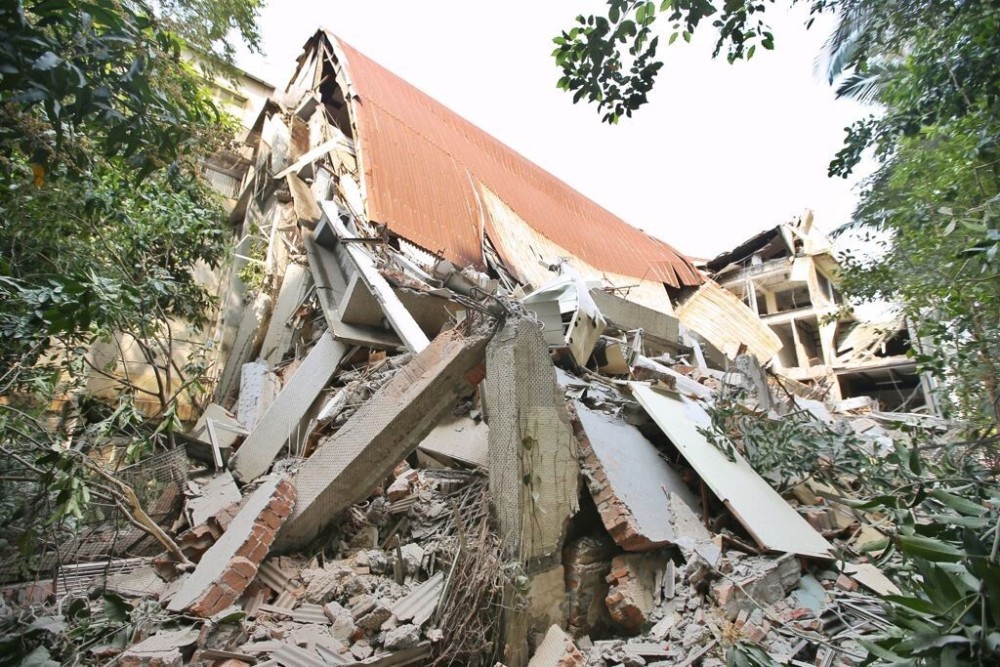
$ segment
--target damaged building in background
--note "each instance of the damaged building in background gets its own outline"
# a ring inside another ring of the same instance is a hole
[[[915,360],[907,356],[911,343],[910,332],[902,316],[888,314],[881,322],[858,321],[851,313],[837,287],[838,262],[830,239],[815,227],[811,210],[797,221],[767,230],[707,262],[704,267],[716,281],[743,301],[779,338],[781,346],[772,363],[773,370],[788,378],[816,387],[817,395],[832,400],[867,396],[879,402],[884,409],[916,410],[925,406],[933,412],[934,404],[929,380],[917,373]]]
[[[756,277],[754,254],[786,241],[785,255],[764,255],[821,292],[822,251],[805,245],[810,231],[777,231],[709,264],[723,285],[762,289],[746,302],[699,272],[683,254],[628,225],[324,30],[309,39],[289,86],[266,103],[246,142],[240,195],[231,215],[238,252],[222,289],[214,342],[214,400],[176,447],[114,475],[137,492],[152,528],[110,526],[105,517],[74,542],[39,548],[32,561],[36,581],[20,584],[13,569],[3,574],[10,606],[102,589],[161,610],[160,622],[142,626],[121,646],[92,646],[87,657],[127,665],[307,665],[504,664],[509,665],[720,664],[726,640],[720,627],[784,660],[857,663],[865,656],[855,637],[878,630],[878,595],[896,590],[860,548],[884,538],[874,518],[827,499],[815,482],[799,484],[788,501],[737,452],[724,452],[709,440],[712,404],[725,394],[745,396],[745,409],[765,420],[800,413],[820,428],[849,432],[875,452],[892,442],[894,418],[865,404],[858,415],[832,411],[799,382],[779,394],[760,366],[778,355],[783,371],[810,368],[815,357],[836,368],[837,331],[825,329],[831,357],[789,333],[793,357],[787,357],[779,324],[756,317],[792,299],[766,281],[732,276],[731,264]],[[947,430],[943,421],[913,415],[925,427]]]

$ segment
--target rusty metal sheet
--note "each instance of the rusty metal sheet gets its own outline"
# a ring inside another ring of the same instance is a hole
[[[395,233],[460,265],[472,265],[483,269],[482,234],[490,234],[491,219],[482,211],[475,188],[476,180],[486,186],[538,232],[597,269],[657,281],[674,287],[701,285],[703,278],[690,261],[669,245],[634,228],[482,130],[375,63],[335,36],[326,34],[342,58],[351,91],[352,116],[357,130],[356,143],[367,193],[368,218],[386,225]]]

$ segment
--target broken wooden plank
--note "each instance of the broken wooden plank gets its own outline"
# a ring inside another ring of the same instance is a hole
[[[432,344],[396,373],[394,377],[359,408],[334,435],[322,441],[309,459],[300,468],[294,480],[300,496],[293,514],[277,537],[281,549],[300,546],[311,540],[343,510],[367,496],[376,485],[389,474],[398,462],[409,455],[438,422],[482,377],[473,370],[482,365],[488,334],[478,333],[466,336],[455,330],[439,335]]]
[[[718,498],[722,500],[763,549],[831,559],[832,546],[774,490],[739,454],[734,452],[734,460],[730,460],[725,453],[707,441],[697,428],[711,428],[711,418],[698,403],[684,396],[669,395],[637,383],[630,383],[633,395]]]
[[[348,343],[378,349],[395,350],[403,346],[400,339],[393,333],[378,328],[354,325],[343,322],[338,306],[347,289],[347,284],[340,269],[333,251],[319,244],[313,231],[303,228],[301,232],[314,282],[317,290],[317,297],[327,323],[335,339]]]
[[[389,284],[378,271],[373,260],[363,248],[356,244],[347,244],[346,250],[364,282],[378,302],[394,330],[410,351],[420,352],[431,343],[413,318],[400,301]],[[325,201],[320,204],[326,214],[322,224],[327,224],[342,238],[348,236],[347,229],[341,221],[334,202]]]
[[[333,375],[343,358],[349,352],[349,346],[333,339],[330,333],[326,332],[308,354],[299,368],[269,407],[259,422],[230,461],[230,466],[237,477],[244,482],[250,481],[265,473],[296,430],[305,428],[304,419],[310,408]]]
[[[290,176],[296,175],[304,168],[339,147],[353,148],[347,140],[343,137],[335,137],[311,149],[300,157],[293,163],[288,166],[274,176],[275,179],[281,179]]]

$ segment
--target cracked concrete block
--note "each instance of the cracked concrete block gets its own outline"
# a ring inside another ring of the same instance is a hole
[[[663,577],[669,557],[661,551],[640,554],[627,554],[615,557],[612,561],[612,569],[606,580],[611,584],[606,600],[607,606],[613,620],[631,634],[637,634],[650,619],[650,615],[659,603]]]
[[[219,612],[235,602],[257,575],[260,564],[267,555],[277,530],[290,513],[295,499],[295,488],[286,477],[276,475],[266,480],[253,492],[220,539],[205,552],[194,571],[172,598],[167,609],[176,612],[186,611],[196,616],[207,617]]]
[[[350,505],[363,499],[391,472],[398,462],[408,456],[444,415],[453,408],[458,398],[469,393],[482,377],[481,367],[488,337],[487,333],[464,334],[454,330],[442,334],[396,373],[392,379],[375,394],[332,436],[322,441],[313,454],[301,467],[294,480],[299,494],[293,514],[278,536],[277,548],[288,549],[304,545],[312,539]]]
[[[384,644],[385,649],[392,651],[414,647],[420,640],[420,627],[412,624],[404,624],[386,633]]]
[[[773,604],[785,598],[791,590],[797,586],[801,578],[801,568],[797,559],[791,554],[786,554],[776,559],[763,558],[758,570],[753,574],[737,582],[728,579],[718,583],[712,588],[712,594],[718,606],[729,619],[735,619],[742,610],[752,611],[757,608],[751,598],[764,605]],[[746,564],[752,562],[748,558],[742,562]]]
[[[260,360],[246,364],[242,367],[240,389],[237,405],[237,419],[247,431],[252,431],[280,392],[281,383],[276,374],[270,371],[266,361]]]

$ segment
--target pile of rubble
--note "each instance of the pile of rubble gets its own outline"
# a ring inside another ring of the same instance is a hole
[[[263,115],[243,196],[233,214],[247,238],[267,232],[257,262],[266,268],[256,292],[243,265],[233,268],[219,322],[225,351],[213,403],[180,443],[189,457],[184,474],[150,503],[176,508],[159,516],[155,557],[107,548],[102,566],[88,569],[54,569],[29,586],[7,586],[5,614],[21,614],[27,624],[60,616],[50,605],[105,591],[129,600],[132,619],[125,645],[95,643],[82,650],[87,659],[125,665],[333,665],[340,664],[721,665],[732,646],[795,665],[857,664],[867,656],[856,638],[885,628],[877,598],[896,589],[866,556],[883,537],[871,517],[830,500],[817,481],[804,481],[787,500],[737,452],[727,452],[709,440],[712,407],[720,396],[738,394],[743,408],[765,420],[795,411],[834,431],[851,432],[876,449],[892,442],[894,419],[857,400],[838,413],[793,391],[781,394],[749,354],[728,360],[669,315],[580,277],[572,261],[554,262],[550,282],[530,292],[493,252],[488,271],[457,267],[394,236],[365,217],[355,148],[318,77]]]

